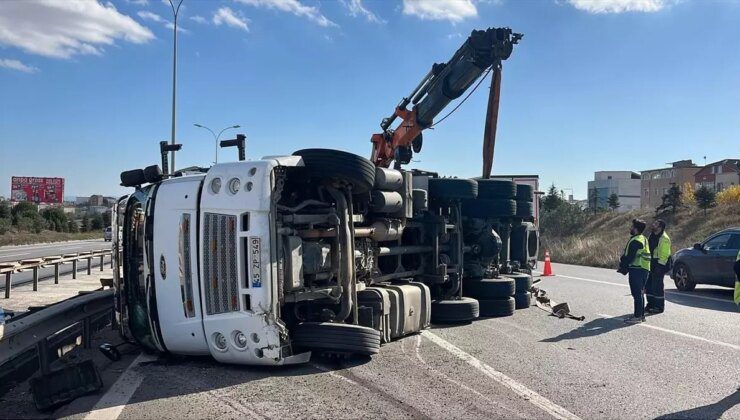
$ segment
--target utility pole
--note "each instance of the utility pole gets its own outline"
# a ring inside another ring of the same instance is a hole
[[[179,10],[183,0],[179,0],[176,7],[172,0],[168,0],[171,6],[173,13],[173,60],[172,92],[172,110],[171,133],[171,145],[176,145],[176,90],[177,68],[177,23]],[[171,150],[171,173],[175,173],[175,151]]]

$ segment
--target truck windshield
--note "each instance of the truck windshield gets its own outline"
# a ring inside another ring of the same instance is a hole
[[[146,217],[141,195],[135,194],[128,201],[125,217],[124,228],[124,277],[129,329],[136,340],[142,345],[156,351],[156,346],[148,309],[149,280],[148,275],[149,270],[146,269],[146,254],[145,250],[146,242],[144,232]]]

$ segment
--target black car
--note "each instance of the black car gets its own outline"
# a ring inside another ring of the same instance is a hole
[[[729,228],[712,235],[702,242],[694,244],[692,248],[680,249],[674,256],[674,261],[671,276],[679,290],[690,291],[694,289],[697,284],[706,284],[727,287],[734,287],[735,275],[733,271],[733,266],[740,248],[740,228]]]

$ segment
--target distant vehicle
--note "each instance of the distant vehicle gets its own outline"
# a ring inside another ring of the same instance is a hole
[[[712,235],[702,242],[694,244],[693,248],[686,248],[678,251],[674,256],[673,269],[671,275],[678,289],[684,291],[692,291],[697,284],[706,284],[727,287],[734,287],[735,276],[733,270],[733,266],[740,248],[740,227],[723,230]]]
[[[106,227],[104,230],[104,241],[111,241],[112,239],[112,231],[111,227]]]

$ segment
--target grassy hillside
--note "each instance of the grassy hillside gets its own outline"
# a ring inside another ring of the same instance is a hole
[[[27,232],[7,232],[4,234],[0,234],[0,246],[13,245],[21,245],[41,243],[60,242],[64,241],[77,240],[96,239],[104,237],[102,231],[84,232],[73,233],[69,232],[60,232],[45,230],[39,233]]]
[[[585,222],[574,228],[569,233],[555,232],[559,229],[543,229],[541,249],[550,251],[552,261],[557,262],[611,268],[615,268],[629,236],[630,221],[634,218],[641,218],[650,224],[656,217],[653,210],[641,210],[627,213],[617,213],[609,212],[585,216]],[[660,215],[668,224],[666,231],[671,238],[674,252],[680,248],[689,247],[705,238],[710,234],[729,227],[740,227],[740,207],[736,204],[721,204],[716,207],[708,209],[706,213],[693,206],[683,208],[673,215]]]

